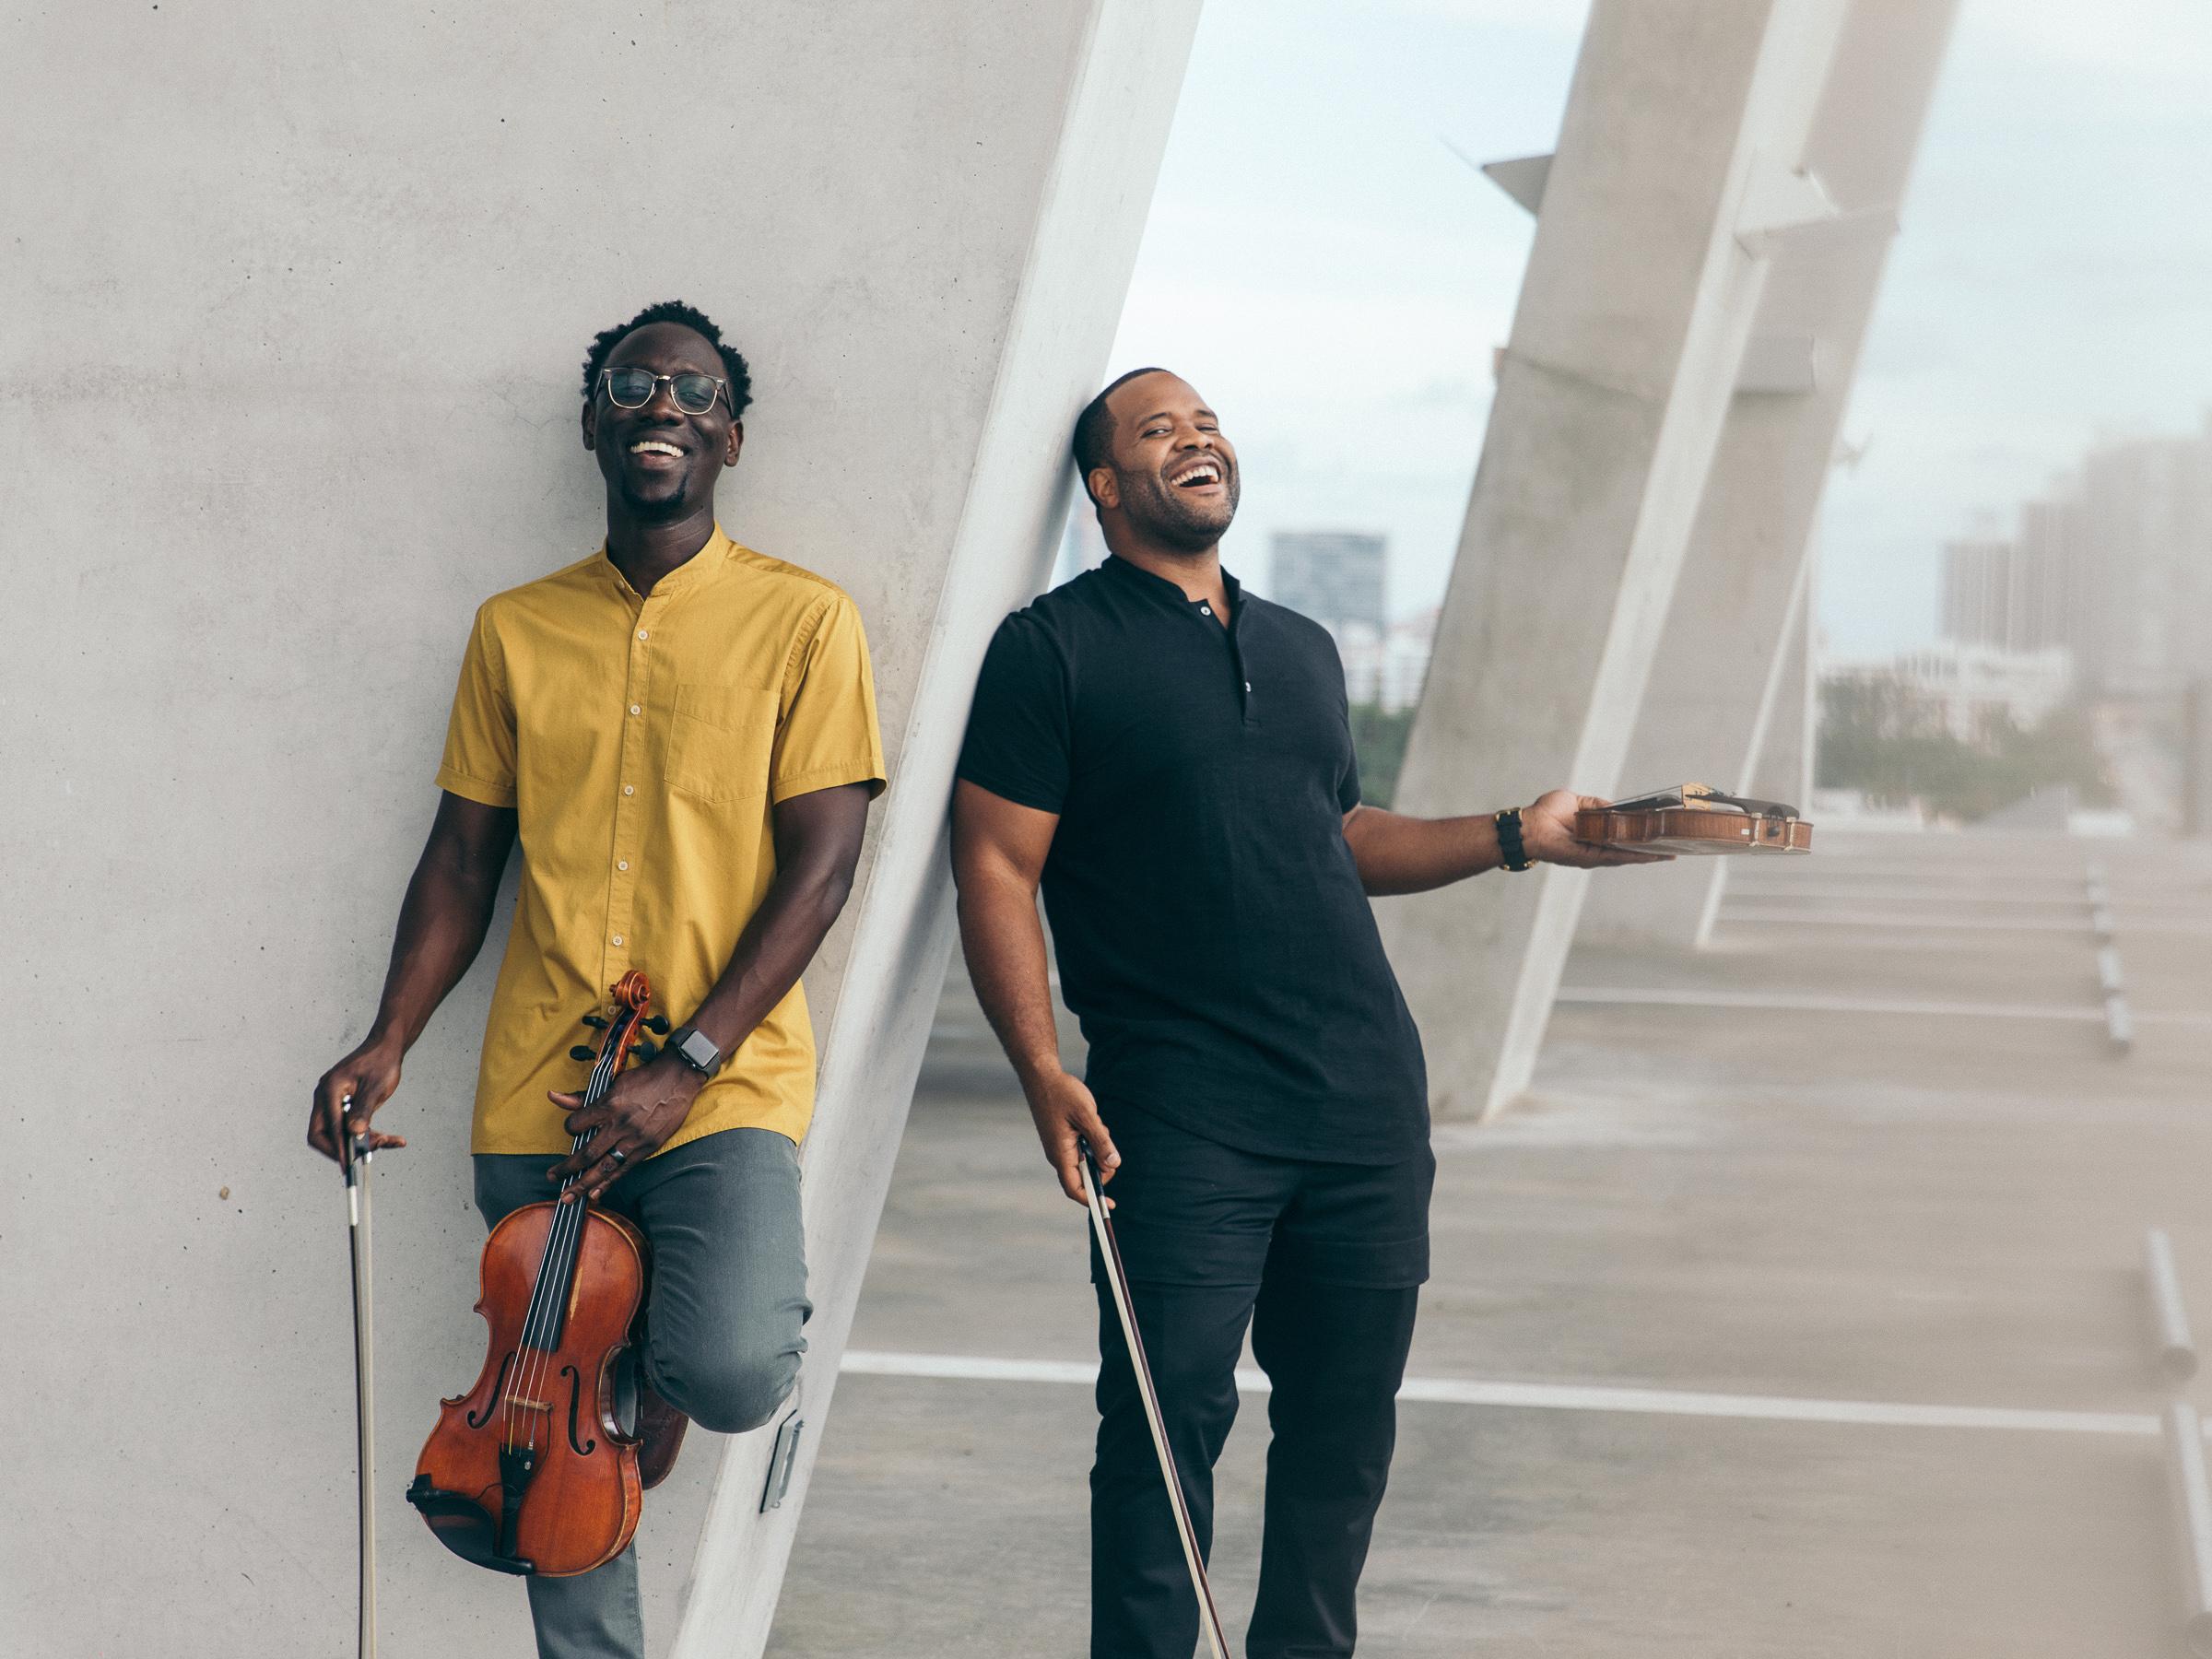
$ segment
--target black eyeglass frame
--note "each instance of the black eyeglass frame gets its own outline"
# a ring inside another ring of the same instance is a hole
[[[655,374],[636,366],[618,366],[601,369],[598,387],[612,406],[629,412],[650,406],[663,383],[669,384],[672,400],[678,410],[688,415],[703,415],[712,411],[717,399],[728,402],[730,397],[727,381],[696,371],[688,371],[674,374]],[[625,403],[616,397],[611,386],[611,376],[615,373],[650,375],[653,383],[642,399],[635,403]],[[706,380],[715,387],[715,394],[702,409],[687,408],[676,391],[676,382],[685,379]]]

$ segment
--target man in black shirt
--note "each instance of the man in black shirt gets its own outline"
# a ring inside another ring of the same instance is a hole
[[[1164,370],[1140,370],[1106,388],[1078,419],[1074,455],[1113,557],[1005,619],[988,650],[959,769],[952,829],[962,937],[976,992],[1018,1072],[1047,1156],[1068,1196],[1081,1203],[1077,1140],[1088,1139],[1109,1182],[1141,1333],[1203,1547],[1211,1534],[1211,1471],[1236,1412],[1234,1372],[1247,1326],[1273,1389],[1264,1551],[1249,1659],[1317,1659],[1353,1653],[1356,1590],[1394,1441],[1394,1403],[1428,1263],[1427,1211],[1433,1172],[1420,1042],[1382,947],[1367,896],[1421,891],[1498,867],[1643,862],[1574,841],[1572,812],[1595,802],[1561,790],[1498,815],[1425,821],[1361,806],[1341,665],[1323,627],[1243,591],[1218,560],[1240,488],[1235,453],[1192,387]],[[1093,1252],[1100,1307],[1100,1434],[1092,1476],[1092,1659],[1190,1659],[1198,1620],[1124,1341]],[[1065,996],[1090,1046],[1085,1080],[1061,1068],[1036,901],[1041,883]]]

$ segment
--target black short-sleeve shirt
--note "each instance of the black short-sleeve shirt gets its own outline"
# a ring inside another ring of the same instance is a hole
[[[1112,557],[1004,620],[985,655],[958,775],[1001,797],[1060,817],[1041,880],[1065,996],[1090,1044],[1087,1081],[1103,1106],[1131,1105],[1234,1147],[1273,1155],[1368,1164],[1406,1158],[1427,1135],[1426,1081],[1418,1037],[1387,960],[1341,824],[1359,795],[1341,665],[1326,629],[1224,579],[1232,602],[1228,626],[1173,583]]]

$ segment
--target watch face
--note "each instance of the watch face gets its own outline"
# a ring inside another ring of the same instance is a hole
[[[700,1032],[694,1030],[687,1035],[680,1046],[679,1052],[685,1059],[697,1068],[702,1070],[712,1067],[719,1057],[719,1052],[715,1045]]]

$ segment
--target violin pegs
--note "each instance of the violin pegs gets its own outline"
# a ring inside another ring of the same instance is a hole
[[[657,1035],[666,1036],[671,1028],[666,1016],[657,1014],[649,1017],[644,1022],[645,1028]]]
[[[588,1014],[582,1018],[582,1023],[591,1028],[603,1030],[608,1028],[609,1023],[606,1018],[596,1014]]]
[[[649,1063],[657,1056],[658,1051],[657,1046],[648,1041],[640,1041],[633,1045],[633,1051],[640,1055],[641,1063]]]
[[[596,1052],[585,1045],[577,1045],[570,1050],[570,1057],[574,1061],[588,1062],[596,1058]]]

